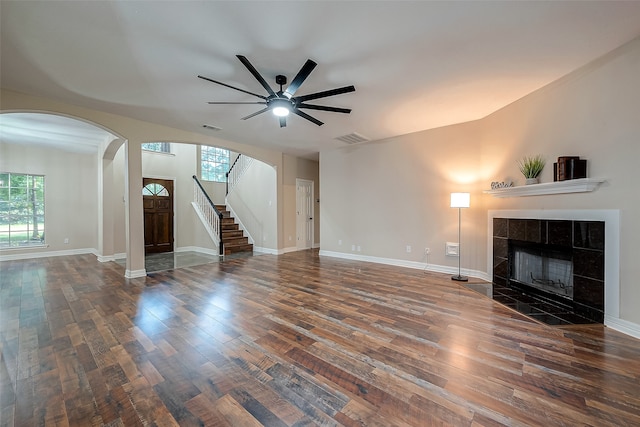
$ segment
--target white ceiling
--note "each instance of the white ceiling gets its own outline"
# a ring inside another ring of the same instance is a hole
[[[0,1],[1,85],[6,88],[182,129],[212,134],[219,138],[276,149],[290,154],[317,158],[317,151],[345,145],[334,138],[355,132],[374,140],[482,118],[640,35],[640,1],[468,1],[146,1]],[[255,97],[196,78],[200,74],[259,94],[265,91],[235,56],[245,55],[276,91],[274,75],[285,74],[290,81],[309,57],[319,64],[295,95],[300,95],[354,84],[357,92],[321,99],[313,103],[354,109],[350,114],[305,110],[325,123],[321,128],[297,116],[290,117],[286,128],[279,128],[277,119],[268,112],[245,121],[239,119],[260,109],[261,105],[209,105],[206,101],[257,101]],[[219,127],[220,131],[205,130],[203,124]]]

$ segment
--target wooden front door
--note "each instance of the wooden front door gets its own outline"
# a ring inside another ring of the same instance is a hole
[[[145,243],[145,253],[171,252],[174,250],[173,221],[174,212],[173,209],[173,181],[150,178],[143,178],[144,231]]]

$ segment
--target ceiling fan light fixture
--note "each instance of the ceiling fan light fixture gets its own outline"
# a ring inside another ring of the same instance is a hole
[[[290,111],[287,107],[279,106],[272,109],[273,113],[273,114],[279,117],[285,117],[289,115]]]
[[[277,98],[270,100],[269,105],[272,110],[273,114],[279,117],[284,117],[288,116],[292,108],[292,103],[288,99]]]
[[[271,110],[279,119],[280,127],[286,127],[286,116],[293,113],[319,126],[324,125],[321,121],[306,113],[300,109],[307,109],[343,113],[350,113],[352,109],[326,106],[306,103],[306,101],[338,95],[355,91],[354,85],[298,96],[294,96],[298,89],[317,65],[314,61],[308,59],[285,90],[283,92],[283,86],[288,82],[285,75],[276,75],[276,83],[281,87],[276,93],[244,55],[237,55],[236,56],[267,92],[268,96],[258,94],[215,80],[199,75],[199,78],[254,96],[261,99],[261,101],[249,102],[209,102],[209,104],[258,104],[266,107],[241,119],[246,120]]]

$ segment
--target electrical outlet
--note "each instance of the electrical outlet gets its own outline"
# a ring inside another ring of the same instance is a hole
[[[412,251],[412,247],[409,245],[406,246],[406,251],[407,253],[411,253]]]
[[[342,239],[338,240],[338,245],[342,245],[342,240],[340,240]]]
[[[351,250],[354,251],[356,250],[356,246],[354,245],[352,245]]]
[[[360,252],[361,252],[361,246],[358,245],[357,247],[357,251]]]

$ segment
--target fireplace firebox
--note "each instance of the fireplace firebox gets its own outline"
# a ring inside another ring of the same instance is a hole
[[[573,263],[572,248],[551,248],[547,245],[534,244],[515,240],[509,240],[509,278],[511,282],[526,286],[571,300],[573,299]]]
[[[493,298],[521,312],[546,323],[558,324],[602,323],[604,318],[604,221],[583,221],[495,218],[493,222]]]

